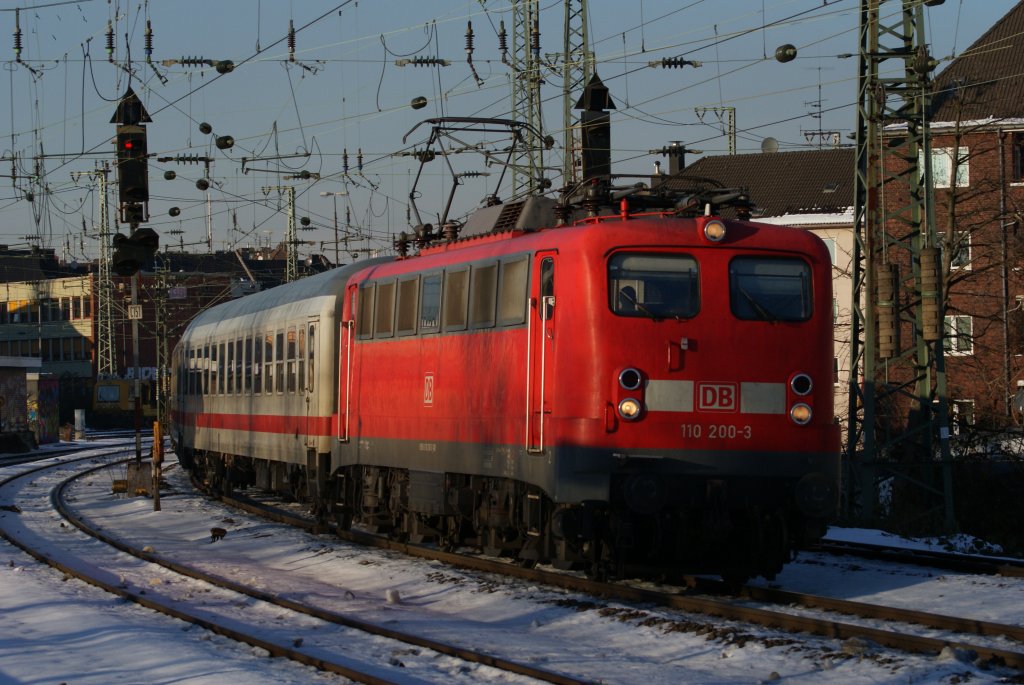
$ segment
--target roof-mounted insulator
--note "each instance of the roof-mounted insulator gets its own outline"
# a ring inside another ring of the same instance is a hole
[[[295,62],[296,37],[293,20],[289,20],[288,42],[289,62]]]
[[[108,62],[113,63],[114,61],[114,32],[112,23],[109,19],[106,34],[106,49],[108,56]]]

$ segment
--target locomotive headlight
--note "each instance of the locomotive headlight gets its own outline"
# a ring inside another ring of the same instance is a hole
[[[792,420],[799,425],[805,425],[810,422],[812,415],[812,409],[806,404],[802,403],[798,403],[792,406],[789,413]]]
[[[811,378],[807,374],[801,373],[793,377],[790,382],[790,386],[794,393],[801,396],[805,396],[809,394],[813,388],[813,384]]]
[[[704,235],[709,241],[717,243],[722,241],[726,235],[726,227],[724,223],[718,220],[711,220],[706,223],[705,224],[703,229]]]
[[[640,371],[634,368],[627,368],[620,373],[618,379],[621,387],[627,390],[636,390],[641,387],[643,381],[643,377]]]
[[[622,418],[628,420],[634,420],[640,417],[641,409],[641,405],[639,401],[633,398],[625,398],[619,402],[618,411]]]

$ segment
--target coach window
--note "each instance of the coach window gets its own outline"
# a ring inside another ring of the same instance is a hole
[[[507,326],[521,324],[525,322],[528,285],[528,260],[524,258],[515,261],[503,262],[500,268],[500,273],[497,316],[499,325]]]
[[[225,369],[226,382],[225,393],[232,394],[234,386],[235,374],[235,346],[234,341],[228,341],[226,344]]]
[[[614,313],[621,316],[648,318],[656,320],[669,319],[686,319],[697,315],[700,305],[698,264],[692,256],[681,254],[617,253],[611,257],[608,264],[609,306]]]
[[[287,392],[294,394],[296,390],[297,385],[296,381],[297,377],[296,358],[297,346],[297,333],[295,328],[289,328],[287,331],[286,357],[287,371]]]
[[[253,394],[259,395],[263,392],[263,340],[257,337],[253,342],[252,367],[252,386]]]
[[[285,389],[284,385],[285,367],[285,332],[281,330],[276,331],[275,360],[276,364],[275,369],[275,381],[274,385],[276,393],[283,393]]]
[[[375,291],[373,283],[360,287],[359,292],[359,298],[357,314],[357,335],[359,339],[365,339],[372,336],[373,318],[373,306]]]
[[[217,394],[225,394],[225,390],[226,364],[226,356],[225,343],[221,342],[219,345],[218,358],[218,377]]]
[[[439,331],[442,288],[442,278],[441,273],[423,275],[420,292],[419,315],[419,332],[424,333],[431,333]]]
[[[273,382],[274,376],[273,357],[273,333],[266,333],[264,336],[264,351],[263,355],[264,363],[264,391],[268,394],[272,394],[274,386]]]
[[[392,337],[394,333],[395,291],[395,281],[378,283],[376,287],[377,293],[375,307],[375,321],[374,336],[378,338]]]
[[[473,267],[470,292],[470,324],[472,328],[485,328],[494,326],[497,292],[498,265],[496,263]]]
[[[306,348],[305,327],[299,327],[297,331],[298,335],[297,346],[297,389],[300,393],[305,391],[305,370]]]
[[[458,270],[445,272],[445,277],[443,299],[443,314],[442,323],[444,331],[465,330],[466,326],[468,297],[469,273],[468,267]]]
[[[213,395],[217,394],[218,366],[218,346],[215,344],[210,345],[209,372],[209,381],[208,394]]]
[[[397,318],[396,327],[398,336],[408,336],[416,333],[416,324],[418,313],[418,290],[419,280],[418,276],[399,281],[398,288]]]
[[[244,348],[245,352],[243,368],[243,393],[248,396],[252,391],[252,379],[255,370],[253,364],[253,341],[251,337],[247,336],[244,343]]]
[[[812,305],[809,264],[799,259],[775,257],[736,257],[729,265],[730,301],[733,314],[738,318],[744,320],[779,321],[806,321],[812,316]]]

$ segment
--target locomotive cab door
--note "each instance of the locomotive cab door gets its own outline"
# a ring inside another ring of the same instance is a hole
[[[526,445],[528,452],[541,453],[545,450],[545,436],[546,418],[551,412],[550,390],[552,377],[556,314],[554,282],[556,253],[552,251],[538,253],[535,257],[528,312],[527,387],[527,412]]]
[[[358,293],[358,286],[352,285],[347,288],[338,335],[338,352],[339,356],[337,360],[338,376],[338,404],[336,409],[337,425],[335,434],[340,442],[345,443],[350,441],[351,420],[351,391],[354,360],[353,340],[355,332],[355,322],[354,318]]]

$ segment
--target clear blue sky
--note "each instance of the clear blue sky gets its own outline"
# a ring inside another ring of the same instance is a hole
[[[0,35],[6,36],[3,106],[0,110],[0,243],[24,247],[29,235],[71,259],[96,257],[97,192],[88,177],[72,178],[113,157],[111,118],[117,97],[131,84],[150,112],[149,152],[160,156],[195,155],[212,157],[209,214],[214,249],[279,242],[284,239],[286,218],[279,186],[295,185],[297,214],[311,221],[299,238],[311,242],[300,251],[333,253],[335,202],[342,226],[371,239],[352,239],[349,246],[380,247],[407,227],[407,205],[415,163],[399,152],[421,143],[428,130],[420,127],[403,146],[402,137],[422,119],[441,115],[507,117],[510,110],[510,70],[499,60],[498,22],[513,30],[508,3],[472,1],[173,0],[121,1],[0,0]],[[612,137],[617,173],[649,173],[658,157],[647,152],[675,140],[709,154],[725,154],[727,143],[720,120],[709,110],[701,120],[695,108],[735,107],[738,152],[757,152],[766,136],[777,138],[782,150],[820,144],[819,132],[838,132],[844,141],[854,125],[856,59],[838,59],[840,53],[856,53],[859,0],[591,0],[589,36],[597,67],[615,102]],[[150,163],[152,222],[164,245],[183,243],[188,250],[205,251],[208,226],[206,194],[195,187],[202,164]],[[1015,0],[950,0],[927,10],[926,34],[937,59],[958,55],[1016,4]],[[498,171],[473,154],[452,157],[457,170],[490,173],[467,182],[456,197],[455,215],[469,211],[494,189]],[[557,69],[545,72],[543,125],[559,144],[544,162],[561,167],[562,96]],[[561,52],[563,3],[541,1],[540,38],[542,56]],[[440,160],[427,167],[423,196],[416,201],[426,220],[436,219],[446,200]],[[189,57],[236,62],[236,71],[219,77],[212,67],[162,63]],[[648,62],[679,55],[702,66],[671,70],[647,67]],[[447,68],[396,66],[395,61],[416,56],[449,59]],[[771,57],[784,42],[798,46],[798,59],[782,65]],[[476,79],[466,61],[466,22],[473,22]],[[14,62],[15,7],[21,7],[22,64]],[[144,32],[148,17],[154,32],[152,66],[146,64]],[[234,136],[236,147],[222,152],[213,145],[213,135]],[[113,64],[105,48],[108,20],[114,28]],[[292,62],[286,38],[290,20],[297,31]],[[304,169],[321,176],[307,180],[284,178]],[[414,111],[409,102],[418,95],[428,99],[427,107]],[[31,181],[41,151],[42,185]],[[343,151],[348,150],[350,175],[342,174]],[[888,0],[882,9],[899,12],[899,0]],[[10,181],[12,153],[17,156],[16,182]],[[199,132],[200,122],[212,125],[212,136]],[[174,181],[163,180],[166,170],[178,174]],[[355,169],[362,149],[363,173]]]

